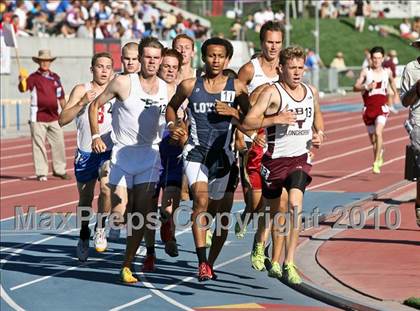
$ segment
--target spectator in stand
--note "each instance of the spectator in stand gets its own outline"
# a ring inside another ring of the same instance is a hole
[[[365,56],[364,60],[362,64],[362,68],[367,68],[371,66],[371,61],[370,50],[367,48],[364,49],[364,54]]]
[[[411,29],[411,26],[409,21],[408,18],[404,18],[402,23],[400,25],[400,33],[401,37],[407,39],[412,40],[416,40],[419,36],[419,34]]]
[[[334,5],[331,0],[324,0],[321,5],[320,13],[320,17],[323,18],[333,18],[333,19],[337,18],[338,14],[336,7]]]
[[[259,11],[258,11],[254,13],[254,18],[255,26],[254,30],[257,32],[259,32],[261,28],[264,23],[264,17],[263,12]]]
[[[77,31],[76,36],[78,38],[90,38],[92,39],[96,37],[95,31],[96,29],[96,21],[95,19],[90,17],[86,20],[85,24],[80,26]]]
[[[363,0],[356,0],[354,1],[355,7],[355,29],[360,32],[363,32],[364,27],[365,23],[365,1]]]
[[[413,22],[412,25],[412,31],[416,33],[418,38],[420,34],[420,17],[415,17]]]
[[[283,11],[281,10],[279,10],[276,14],[275,12],[274,18],[275,20],[280,22],[283,23],[285,18],[285,15]]]
[[[254,19],[252,15],[248,15],[247,17],[247,21],[245,23],[245,27],[246,25],[247,29],[253,30],[255,26]]]
[[[330,68],[334,68],[336,69],[338,73],[342,73],[349,78],[354,78],[354,73],[352,70],[348,70],[346,64],[345,65],[344,55],[340,50],[336,55],[335,57],[330,64]]]
[[[241,36],[243,31],[243,26],[240,18],[236,18],[235,22],[232,25],[230,29],[230,34],[231,32],[232,39],[237,40],[241,40]]]
[[[267,6],[262,13],[263,17],[263,24],[269,21],[275,20],[274,19],[274,12],[273,12],[271,7],[269,6]]]

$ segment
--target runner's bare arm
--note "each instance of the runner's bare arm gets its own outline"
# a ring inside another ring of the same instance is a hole
[[[89,118],[91,133],[92,137],[99,134],[98,115],[98,109],[102,106],[107,102],[115,97],[122,98],[121,93],[125,92],[124,88],[126,88],[130,85],[126,76],[120,75],[112,80],[108,85],[104,91],[91,103],[89,107]],[[98,153],[106,151],[106,146],[100,137],[95,137],[92,141],[92,150]]]
[[[353,91],[358,92],[363,91],[365,91],[369,90],[370,86],[365,84],[363,84],[366,78],[367,69],[363,68],[360,74],[360,75],[355,84],[353,87]]]
[[[420,80],[417,81],[411,88],[407,90],[407,88],[404,84],[404,75],[403,78],[401,97],[401,103],[402,103],[404,107],[409,107],[415,104],[419,99],[420,101]]]
[[[313,125],[314,133],[312,143],[314,147],[319,148],[320,146],[323,142],[325,137],[324,128],[324,123],[322,113],[320,108],[319,99],[319,94],[316,88],[312,86],[310,86],[314,96],[314,121]]]
[[[257,100],[255,105],[251,108],[250,112],[246,115],[245,119],[242,124],[245,130],[251,130],[268,127],[279,124],[294,124],[296,121],[296,113],[283,109],[282,112],[274,114],[275,115],[265,116],[266,110],[272,110],[277,111],[281,104],[280,96],[278,92],[274,86],[268,86],[266,90],[260,94]]]
[[[72,121],[82,109],[86,105],[94,99],[97,93],[93,90],[86,92],[83,84],[77,84],[72,90],[68,101],[61,112],[58,121],[60,126],[66,125]]]
[[[195,82],[196,78],[193,78],[182,81],[181,83],[177,88],[175,93],[172,97],[170,101],[166,110],[166,115],[165,115],[168,126],[170,133],[171,138],[177,141],[183,136],[185,135],[185,130],[182,126],[177,123],[177,112],[179,108],[186,99],[191,95]]]
[[[392,75],[391,69],[390,71],[388,67],[389,84],[391,88],[394,93],[394,97],[396,98],[398,97],[399,99],[399,92],[398,92],[394,77]]]
[[[238,73],[238,79],[242,81],[245,85],[248,85],[252,80],[254,73],[254,68],[251,62],[249,62],[247,63],[241,67]]]

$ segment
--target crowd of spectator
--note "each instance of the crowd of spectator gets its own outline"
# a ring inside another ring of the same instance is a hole
[[[174,9],[166,13],[155,6],[155,1],[147,0],[142,1],[132,0],[38,0],[0,0],[1,23],[8,22],[12,24],[18,36],[31,36],[48,37],[53,36],[71,38],[91,38],[102,39],[106,38],[125,39],[138,39],[152,35],[164,40],[170,40],[180,33],[185,33],[189,36],[196,39],[205,39],[208,29],[200,24],[199,20],[194,21],[183,17],[181,13],[175,14]],[[169,0],[168,3],[177,6],[177,1]]]

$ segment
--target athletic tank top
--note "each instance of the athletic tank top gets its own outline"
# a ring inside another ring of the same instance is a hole
[[[277,82],[273,85],[275,85],[281,97],[281,106],[278,111],[282,111],[287,105],[289,111],[294,111],[297,115],[297,121],[294,126],[288,125],[278,125],[267,128],[267,136],[268,148],[265,154],[273,159],[283,157],[295,157],[307,153],[311,146],[312,134],[312,129],[314,118],[314,96],[311,90],[306,84],[302,83],[302,85],[305,89],[306,93],[304,97],[301,101],[297,101],[291,97],[285,89]]]
[[[381,107],[382,105],[386,104],[387,100],[387,89],[389,80],[389,76],[388,71],[382,68],[382,72],[380,80],[373,78],[373,70],[369,67],[366,76],[365,84],[369,84],[375,81],[377,84],[376,88],[369,91],[364,91],[363,94],[364,106],[377,106]]]
[[[113,138],[116,146],[148,146],[157,145],[161,140],[165,126],[165,116],[166,107],[168,103],[167,88],[166,82],[158,78],[159,88],[157,93],[152,95],[146,93],[142,88],[138,73],[128,74],[130,81],[130,93],[127,99],[121,101],[114,111],[113,118]]]
[[[237,108],[235,101],[235,96],[234,79],[230,77],[227,81],[224,89],[219,93],[208,93],[204,87],[204,81],[202,77],[197,77],[192,93],[188,99],[188,105],[187,110],[190,123],[190,135],[188,141],[189,146],[198,146],[205,151],[225,149],[229,150],[234,128],[231,122],[232,118],[229,116],[220,116],[215,110],[216,100],[222,101],[233,107]]]
[[[279,78],[277,74],[275,77],[267,77],[264,72],[262,68],[258,59],[259,58],[255,58],[251,60],[251,62],[254,68],[254,73],[253,77],[251,81],[248,85],[248,94],[251,94],[251,92],[261,85],[266,84],[264,83],[274,82],[278,81]]]
[[[77,115],[75,120],[77,129],[77,146],[79,150],[86,152],[92,152],[91,146],[92,142],[88,111],[89,109],[90,103],[82,108]],[[99,133],[104,143],[106,144],[107,150],[112,150],[113,144],[111,137],[112,127],[112,112],[113,104],[115,100],[113,99],[101,107],[98,112],[98,117]],[[86,92],[92,89],[92,86],[90,82],[84,84],[85,90]]]

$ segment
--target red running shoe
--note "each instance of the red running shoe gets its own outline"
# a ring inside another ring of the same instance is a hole
[[[215,274],[214,270],[212,265],[209,265],[210,271],[212,276],[211,278],[212,280],[216,280],[218,276]]]
[[[173,229],[173,221],[171,216],[166,222],[162,223],[160,230],[161,239],[163,243],[167,243],[168,241],[172,240],[173,234],[172,227]]]
[[[212,279],[212,274],[211,269],[208,263],[207,262],[203,262],[199,265],[198,270],[198,280],[199,282],[206,281]]]
[[[145,272],[153,272],[155,269],[155,255],[147,255],[143,263],[143,266],[142,271]]]

